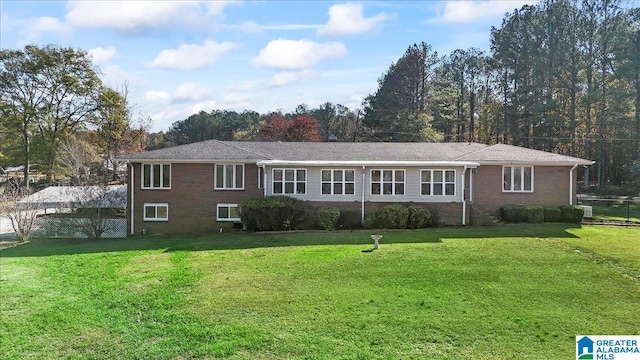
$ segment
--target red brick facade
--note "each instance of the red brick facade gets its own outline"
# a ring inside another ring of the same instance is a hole
[[[133,163],[134,176],[129,178],[133,181],[135,205],[131,203],[131,188],[129,188],[129,208],[134,210],[133,233],[139,234],[145,229],[149,234],[158,233],[203,233],[217,231],[221,228],[233,228],[233,222],[217,222],[217,204],[239,204],[249,199],[263,196],[263,190],[258,187],[258,166],[254,164],[245,164],[244,180],[244,190],[214,190],[214,163],[171,163],[171,189],[141,189],[141,163]],[[507,204],[532,204],[556,206],[569,204],[569,196],[570,166],[534,166],[534,191],[530,193],[511,193],[502,191],[502,165],[483,165],[475,169],[469,170],[465,177],[465,195],[466,205],[465,222],[469,225],[472,206],[494,216],[499,216],[500,206]],[[439,223],[449,225],[462,225],[463,204],[459,201],[450,203],[414,203],[437,211]],[[143,221],[143,209],[145,203],[168,203],[168,221]],[[362,204],[358,202],[314,202],[309,204],[310,209],[316,209],[322,206],[337,206],[343,209],[361,209]],[[365,204],[365,215],[379,210],[388,203],[367,202]],[[576,174],[574,170],[572,195],[575,199],[576,183]],[[470,194],[470,178],[473,182],[472,194]],[[128,215],[129,228],[131,231],[131,217]]]
[[[534,191],[530,193],[514,193],[502,191],[502,166],[495,166],[483,165],[476,169],[473,178],[473,204],[488,213],[498,217],[501,206],[509,204],[519,204],[552,206],[569,205],[569,195],[570,167],[534,166]],[[576,187],[577,183],[574,169],[573,184],[573,193],[571,197],[575,198]]]
[[[254,164],[245,164],[244,190],[214,190],[214,164],[192,163],[171,163],[171,189],[141,189],[141,164],[132,164],[134,168],[134,175],[133,179],[134,187],[134,234],[141,234],[143,227],[149,234],[158,233],[202,233],[216,231],[221,227],[226,228],[232,227],[233,223],[216,221],[217,204],[237,204],[252,198],[262,196],[262,190],[258,188],[258,167]],[[168,203],[168,221],[143,221],[143,207],[145,203]],[[129,189],[129,205],[131,209],[131,194]],[[131,219],[129,214],[129,230]]]

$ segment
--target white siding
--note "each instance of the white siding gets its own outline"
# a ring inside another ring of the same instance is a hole
[[[385,166],[381,167],[375,166],[368,166],[363,170],[362,166],[356,167],[351,166],[339,167],[332,167],[322,166],[320,167],[303,167],[307,170],[306,179],[306,194],[287,194],[285,195],[307,201],[352,202],[362,200],[362,175],[364,170],[365,178],[365,201],[376,202],[394,202],[439,203],[462,202],[461,198],[464,193],[462,187],[462,167],[393,167]],[[421,184],[420,171],[424,169],[452,169],[456,170],[456,187],[455,196],[426,196],[421,195]],[[370,179],[372,169],[399,170],[405,170],[405,195],[370,195],[371,190]],[[355,170],[355,194],[351,195],[323,195],[321,184],[321,170],[326,170],[329,169],[342,169],[347,170],[351,169]],[[266,192],[267,196],[274,195],[272,189],[273,184],[272,179],[273,174],[272,168],[294,168],[299,169],[304,168],[299,166],[278,166],[274,167],[268,166],[266,168],[267,177]]]

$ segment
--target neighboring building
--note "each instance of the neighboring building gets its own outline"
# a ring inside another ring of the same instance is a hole
[[[499,144],[491,146],[477,143],[349,143],[233,142],[210,140],[201,142],[128,155],[119,159],[127,162],[129,170],[128,206],[130,234],[141,233],[143,229],[152,233],[202,233],[230,226],[240,221],[236,212],[238,204],[255,197],[285,195],[308,201],[311,208],[330,205],[359,210],[363,216],[390,203],[420,204],[438,211],[440,222],[448,224],[482,223],[486,218],[498,215],[501,206],[507,204],[534,204],[554,206],[573,204],[576,196],[577,167],[592,165],[593,161],[514,146]]]

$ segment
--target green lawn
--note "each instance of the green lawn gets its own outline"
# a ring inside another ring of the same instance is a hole
[[[495,227],[440,228],[421,231],[384,231],[380,250],[371,252],[370,232],[321,232],[278,234],[217,233],[205,236],[154,236],[114,240],[42,240],[0,251],[0,353],[3,359],[191,359],[195,358],[262,359],[539,359],[574,358],[576,334],[640,334],[640,227],[572,227],[560,224],[520,225]]]
[[[636,202],[630,202],[630,203],[612,200],[613,201],[583,201],[584,205],[592,206],[593,215],[594,219],[605,220],[627,221],[640,222],[640,203]]]

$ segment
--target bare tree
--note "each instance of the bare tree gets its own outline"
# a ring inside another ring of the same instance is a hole
[[[39,208],[39,203],[34,201],[28,201],[28,190],[18,187],[11,187],[4,190],[0,195],[0,216],[7,217],[11,224],[18,242],[28,242],[31,238],[35,229],[36,220]]]

